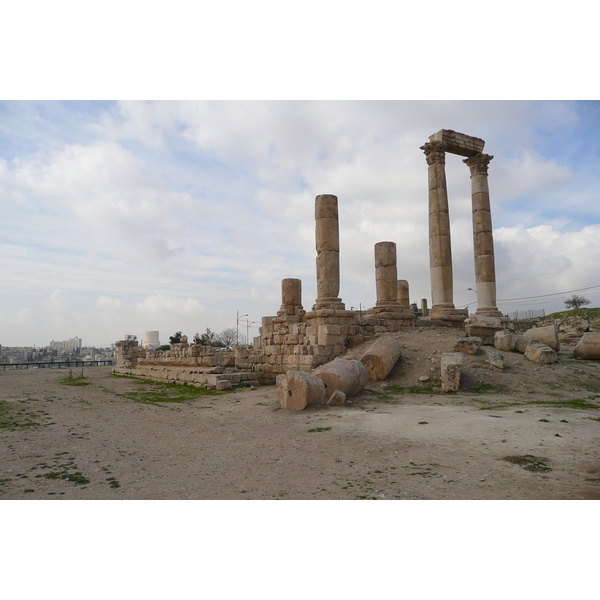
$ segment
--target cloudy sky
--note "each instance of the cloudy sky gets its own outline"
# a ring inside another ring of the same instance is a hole
[[[188,334],[236,326],[236,314],[244,315],[240,331],[255,336],[262,316],[275,314],[281,303],[281,279],[292,276],[303,280],[303,307],[310,310],[316,295],[314,221],[314,201],[317,194],[332,193],[339,198],[341,249],[341,296],[347,307],[371,307],[376,300],[373,247],[378,241],[396,241],[399,277],[409,281],[411,303],[430,298],[427,213],[427,165],[420,147],[438,129],[451,129],[485,139],[485,152],[493,155],[489,175],[496,256],[499,308],[504,312],[561,309],[572,290],[578,290],[598,306],[600,254],[600,102],[585,101],[14,101],[0,102],[0,236],[3,283],[0,295],[0,342],[4,345],[44,345],[79,335],[85,345],[106,346],[130,333],[142,337],[147,330],[159,330],[162,342],[179,329]],[[469,171],[458,156],[446,156],[454,268],[455,306],[475,305],[472,231]]]

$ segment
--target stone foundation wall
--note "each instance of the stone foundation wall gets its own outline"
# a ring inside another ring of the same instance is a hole
[[[273,382],[278,374],[282,374],[288,371],[304,371],[309,372],[343,354],[350,348],[383,333],[394,333],[408,326],[414,326],[415,321],[412,315],[408,319],[402,314],[391,313],[396,318],[376,318],[368,317],[352,311],[328,309],[320,309],[300,315],[279,315],[275,317],[264,317],[256,347],[247,352],[247,356],[236,361],[236,365],[252,368],[258,380],[265,382]]]
[[[218,380],[229,380],[234,385],[265,383],[273,383],[278,375],[291,371],[311,371],[345,353],[348,349],[384,333],[394,333],[406,327],[415,325],[414,314],[407,317],[405,313],[388,313],[393,318],[383,318],[387,313],[381,313],[376,318],[352,311],[328,309],[323,309],[310,312],[296,311],[301,314],[279,314],[273,317],[264,317],[259,337],[255,338],[255,348],[239,346],[232,351],[224,352],[212,347],[184,343],[172,344],[169,351],[162,352],[140,348],[137,341],[117,341],[117,363],[112,372],[120,374],[137,376],[159,381],[178,382],[213,388]]]

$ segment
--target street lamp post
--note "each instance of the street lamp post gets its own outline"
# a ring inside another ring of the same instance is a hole
[[[246,319],[245,324],[246,322],[246,344],[249,345],[249,327],[258,324],[258,322],[252,322],[248,320],[250,319]]]
[[[241,318],[246,317],[249,315],[247,314],[243,315],[239,315],[239,311],[236,311],[236,346],[239,345],[239,322]]]

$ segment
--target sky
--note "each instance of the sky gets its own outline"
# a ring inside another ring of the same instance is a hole
[[[505,314],[529,310],[552,312],[564,308],[564,301],[576,289],[598,306],[600,255],[600,103],[595,101],[412,101],[379,100],[37,101],[0,101],[0,255],[4,284],[0,293],[0,343],[6,346],[40,346],[77,336],[88,346],[106,347],[130,333],[142,340],[146,331],[158,330],[163,343],[178,330],[188,335],[239,326],[241,335],[257,336],[262,316],[275,315],[281,303],[281,279],[292,277],[302,279],[304,309],[310,310],[316,297],[314,202],[317,194],[336,194],[339,203],[341,296],[347,307],[367,308],[375,304],[374,243],[391,240],[397,244],[398,278],[409,280],[411,302],[431,301],[428,248],[427,165],[420,147],[439,129],[450,129],[485,139],[485,152],[494,156],[488,171],[494,233],[498,306]],[[451,222],[455,306],[476,308],[473,250],[469,170],[460,157],[447,154],[446,167]]]

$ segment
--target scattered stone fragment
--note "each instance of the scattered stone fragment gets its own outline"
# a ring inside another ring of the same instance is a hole
[[[482,344],[482,339],[479,337],[473,336],[471,337],[465,337],[458,339],[454,348],[454,352],[460,352],[473,355],[476,354]]]
[[[485,363],[495,370],[499,371],[503,371],[504,367],[503,356],[498,352],[490,347],[484,347],[483,350],[487,356]]]
[[[346,404],[346,394],[338,390],[335,390],[327,402],[328,405],[333,406],[342,406]]]

